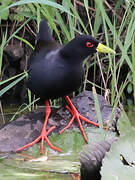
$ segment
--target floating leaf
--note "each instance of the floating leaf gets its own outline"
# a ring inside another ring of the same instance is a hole
[[[135,131],[132,127],[132,131],[130,128],[130,131],[125,134],[124,136],[120,137],[120,139],[112,145],[111,150],[108,152],[103,161],[103,165],[101,169],[102,179],[105,180],[117,180],[115,179],[121,180],[134,179],[135,177],[135,164],[133,163],[135,160]],[[128,163],[125,163],[126,161]],[[125,162],[124,161],[125,159]],[[129,165],[126,165],[127,164]]]
[[[4,159],[0,165],[1,172],[0,177],[2,176],[2,180],[9,180],[8,175],[11,179],[17,180],[21,175],[21,179],[30,180],[34,180],[36,179],[41,180],[46,177],[50,180],[54,178],[60,180],[67,180],[72,178],[69,174],[70,173],[80,173],[80,162],[79,158],[80,156],[80,152],[82,149],[85,144],[86,146],[86,144],[79,129],[76,129],[72,130],[68,130],[64,132],[64,133],[60,135],[58,134],[54,134],[49,137],[50,142],[51,141],[53,145],[58,147],[61,148],[61,153],[56,152],[49,148],[45,142],[45,149],[46,151],[42,158],[39,154],[40,150],[40,143],[35,145],[27,150],[28,151],[23,151],[22,154],[13,154]],[[99,128],[94,128],[90,127],[92,128],[86,128],[85,131],[87,135],[89,143],[90,142],[94,142],[102,140],[101,131]],[[114,135],[116,133],[112,133],[105,131],[105,139],[107,139],[112,138],[112,134]],[[29,159],[34,159],[35,157],[37,161],[32,161]],[[64,176],[64,173],[68,173],[66,174]]]

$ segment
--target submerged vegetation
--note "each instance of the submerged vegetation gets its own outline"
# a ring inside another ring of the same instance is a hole
[[[78,34],[91,34],[99,40],[116,51],[116,55],[102,55],[98,54],[92,58],[91,57],[87,58],[84,64],[85,70],[85,82],[79,91],[86,90],[84,89],[91,90],[94,85],[97,92],[105,96],[114,108],[119,105],[122,109],[124,105],[135,105],[135,20],[135,5],[133,0],[123,1],[124,0],[119,0],[115,2],[110,0],[104,1],[72,0],[74,1],[66,0],[59,1],[51,0],[24,0],[16,1],[10,0],[4,1],[0,0],[0,6],[1,36],[0,43],[0,84],[1,88],[0,93],[1,98],[0,109],[2,115],[2,107],[8,99],[9,100],[11,95],[13,95],[13,99],[18,95],[17,101],[21,105],[16,113],[21,112],[26,109],[31,110],[32,106],[38,100],[32,99],[30,91],[26,92],[26,88],[24,84],[24,79],[27,78],[27,71],[26,66],[28,57],[34,46],[34,40],[41,19],[47,19],[52,32],[56,40],[58,40],[61,44],[65,44]],[[12,56],[7,56],[9,52],[7,47],[14,44],[17,44],[18,50],[20,46],[24,50],[23,57],[20,57],[16,64],[18,69],[14,70],[14,66],[12,69],[16,72],[10,73],[10,69],[13,65]],[[17,86],[20,86],[20,93],[16,92]],[[60,101],[54,101],[53,104],[56,105]],[[23,67],[20,68],[20,63],[23,61]],[[21,58],[24,59],[20,62]],[[30,102],[26,104],[22,103]]]

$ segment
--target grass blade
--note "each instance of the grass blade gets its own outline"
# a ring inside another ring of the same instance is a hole
[[[37,3],[47,5],[58,9],[62,11],[63,12],[65,12],[71,15],[73,14],[69,11],[63,6],[55,2],[54,2],[47,0],[21,0],[19,1],[14,3],[10,5],[6,8],[4,10],[8,9],[12,7],[26,4],[33,3]]]
[[[21,77],[14,81],[10,84],[4,88],[0,91],[0,97],[6,92],[19,82],[26,77],[26,74],[22,76]]]

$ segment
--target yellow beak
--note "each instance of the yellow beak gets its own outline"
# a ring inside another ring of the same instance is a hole
[[[100,43],[99,44],[97,48],[96,47],[97,52],[107,53],[111,53],[115,54],[116,52],[110,48]]]

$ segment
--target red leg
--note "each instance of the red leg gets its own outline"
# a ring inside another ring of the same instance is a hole
[[[40,153],[43,153],[44,151],[44,139],[50,147],[51,148],[55,150],[56,151],[60,152],[60,149],[52,145],[47,136],[48,136],[48,135],[52,130],[56,128],[55,126],[51,127],[48,131],[46,130],[47,126],[48,119],[51,112],[51,108],[50,107],[48,99],[46,102],[46,112],[45,119],[41,133],[39,137],[37,138],[32,142],[24,146],[17,149],[16,151],[19,151],[24,150],[24,149],[29,147],[35,144],[41,140],[41,149]]]
[[[75,107],[72,103],[69,97],[67,96],[65,96],[65,97],[68,102],[70,106],[71,107],[67,106],[65,107],[70,111],[73,116],[71,120],[67,126],[60,131],[60,134],[62,134],[66,129],[70,127],[73,122],[74,122],[75,118],[77,119],[80,129],[86,142],[88,142],[88,140],[85,133],[81,123],[80,119],[84,120],[86,122],[96,126],[99,127],[99,124],[97,123],[95,123],[91,121],[84,117],[80,114],[79,113]]]

